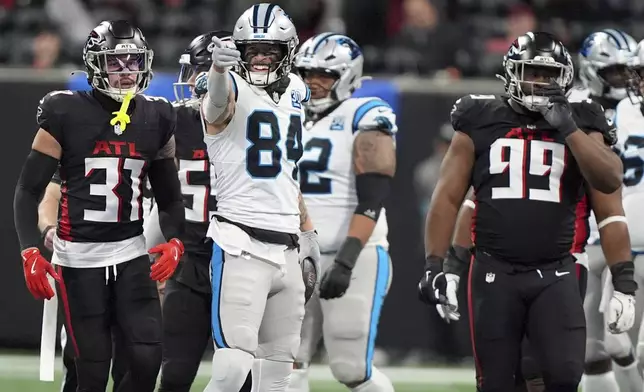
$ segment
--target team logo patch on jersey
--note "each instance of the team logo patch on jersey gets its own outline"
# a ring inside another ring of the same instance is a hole
[[[298,90],[292,90],[291,95],[292,105],[294,108],[301,109],[301,104],[302,98]]]
[[[330,126],[330,130],[335,130],[340,131],[344,130],[345,117],[343,116],[338,116],[333,118]]]
[[[122,135],[123,133],[123,129],[121,127],[120,123],[116,123],[114,126],[114,133],[118,135]]]
[[[495,273],[487,273],[485,279],[487,283],[491,283],[495,281]]]

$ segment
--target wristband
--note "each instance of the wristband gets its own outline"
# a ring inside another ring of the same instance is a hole
[[[353,269],[362,250],[363,246],[361,242],[358,238],[354,237],[347,237],[337,254],[334,261],[340,264],[351,270]]]
[[[436,270],[438,266],[438,271],[442,271],[443,267],[443,257],[432,255],[428,255],[425,259],[425,270]]]
[[[58,228],[57,227],[56,225],[47,225],[42,232],[42,234],[41,239],[45,239],[49,231],[49,230],[54,229]]]
[[[635,267],[633,261],[622,261],[609,267],[612,275],[612,282],[615,290],[628,295],[634,295],[638,287],[638,286],[634,279],[634,273]]]
[[[459,276],[463,274],[467,267],[472,255],[470,249],[456,245],[452,245],[449,250],[447,257],[444,262],[443,269],[444,272],[454,274]]]

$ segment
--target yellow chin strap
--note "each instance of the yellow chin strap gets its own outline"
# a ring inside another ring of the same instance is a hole
[[[115,126],[118,122],[122,133],[126,129],[127,125],[131,122],[130,117],[127,113],[129,106],[131,100],[134,96],[132,92],[127,92],[123,100],[119,111],[111,113],[116,116],[110,121],[111,126]]]

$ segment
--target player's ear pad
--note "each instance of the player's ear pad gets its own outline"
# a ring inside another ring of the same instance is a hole
[[[308,257],[301,261],[302,276],[305,287],[305,303],[309,300],[313,294],[318,280],[318,272],[314,262],[311,258]]]

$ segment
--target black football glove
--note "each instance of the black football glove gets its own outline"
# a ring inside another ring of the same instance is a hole
[[[342,297],[346,292],[349,286],[351,278],[352,270],[343,264],[335,261],[324,274],[321,281],[319,293],[320,298],[325,299],[332,299]]]
[[[578,129],[578,127],[573,118],[571,108],[563,90],[557,83],[552,82],[546,86],[535,89],[539,94],[548,98],[548,105],[539,107],[539,111],[550,125],[559,131],[563,135],[564,139]]]
[[[419,299],[427,304],[432,305],[442,304],[445,305],[448,303],[446,295],[447,282],[442,265],[443,261],[442,258],[435,256],[427,256],[424,274],[418,285],[418,289]]]

